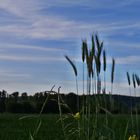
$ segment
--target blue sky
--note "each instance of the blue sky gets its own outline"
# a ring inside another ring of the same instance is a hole
[[[134,72],[140,75],[140,54],[140,20],[139,16],[140,10],[140,0],[119,0],[115,1],[111,0],[102,1],[94,0],[52,0],[1,0],[0,5],[0,90],[4,89],[11,93],[11,92],[16,91],[22,92],[26,91],[31,94],[35,92],[49,90],[55,83],[57,91],[57,87],[62,86],[61,91],[67,93],[71,91],[76,91],[75,86],[75,81],[72,69],[63,56],[67,55],[74,60],[78,68],[79,91],[81,91],[82,83],[81,51],[81,40],[86,38],[90,46],[92,33],[98,32],[100,40],[104,41],[104,48],[107,52],[107,60],[108,64],[107,69],[107,74],[108,92],[110,89],[110,70],[111,58],[114,57],[116,61],[114,93],[128,94],[128,89],[126,77],[126,71],[129,71],[131,75]],[[137,89],[137,95],[139,90]]]

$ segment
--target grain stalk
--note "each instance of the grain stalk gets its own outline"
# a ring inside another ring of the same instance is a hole
[[[103,94],[105,106],[106,110],[107,108],[107,102],[105,97],[106,97],[105,93],[106,95],[106,53],[104,49],[103,54],[103,64],[104,78],[104,85]],[[106,124],[108,127],[108,123],[107,112],[105,112],[106,116]]]
[[[130,98],[131,100],[130,102],[131,106],[131,119],[132,131],[134,128],[134,126],[132,112],[132,101],[131,89],[131,82],[129,73],[127,71],[127,79],[129,87]]]
[[[115,59],[113,57],[112,61],[112,65],[111,74],[111,96],[110,94],[111,98],[110,102],[111,100],[111,108],[115,109],[114,108],[114,105],[112,97],[113,89],[114,78],[115,64]]]
[[[65,56],[65,57],[68,61],[72,67],[75,75],[76,88],[77,98],[77,110],[79,113],[79,99],[78,90],[78,86],[77,75],[78,75],[76,66],[75,65],[70,59],[68,56]]]
[[[137,97],[136,92],[136,83],[135,74],[133,72],[132,77],[133,85],[134,89],[135,103],[135,113],[136,121],[137,133],[137,135],[139,130],[138,129],[138,111],[136,99],[137,98],[136,95]]]
[[[83,103],[82,107],[83,111],[83,129],[85,129],[85,121],[84,117],[85,113],[85,88],[84,90],[85,84],[85,79],[84,75],[85,75],[84,65],[86,57],[87,45],[87,44],[86,40],[82,42],[82,55],[83,69]]]
[[[68,56],[65,56],[65,57],[68,61],[72,67],[75,75],[76,88],[77,96],[77,112],[81,111],[80,110],[79,104],[79,100],[78,87],[77,75],[78,75],[76,66],[75,65],[70,59]],[[79,134],[78,132],[79,135],[78,135],[80,139],[80,123],[78,119],[78,130]]]

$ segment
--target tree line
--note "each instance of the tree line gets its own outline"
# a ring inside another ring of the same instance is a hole
[[[72,92],[68,94],[62,94],[62,93],[58,95],[55,91],[51,91],[51,94],[49,91],[41,92],[36,93],[32,95],[28,95],[28,93],[24,92],[19,97],[19,92],[13,92],[12,94],[8,94],[5,90],[1,90],[3,91],[0,91],[0,113],[5,113],[3,112],[12,113],[38,113],[40,112],[45,101],[47,98],[47,101],[44,106],[42,112],[43,113],[59,113],[58,100],[58,96],[62,97],[61,98],[61,108],[63,113],[72,113],[77,112],[77,107],[76,109],[77,101],[77,96],[78,96],[79,100],[79,106],[81,110],[83,106],[86,108],[86,99],[88,95],[79,95],[79,96]],[[96,110],[96,106],[99,105],[100,107],[99,112],[104,114],[106,109],[107,110],[113,113],[130,113],[131,106],[132,104],[132,112],[135,112],[136,106],[137,108],[138,113],[140,113],[140,97],[134,97],[119,95],[100,94],[97,94],[93,95],[89,95],[90,96],[91,104],[91,112],[93,112]]]

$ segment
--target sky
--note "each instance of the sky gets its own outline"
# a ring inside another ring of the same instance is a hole
[[[71,67],[65,59],[64,55],[68,55],[76,64],[78,71],[78,77],[79,95],[82,91],[82,69],[81,50],[82,40],[86,39],[90,47],[91,45],[91,35],[94,33],[98,33],[99,39],[104,42],[104,48],[107,53],[107,70],[106,75],[107,91],[110,91],[111,58],[115,58],[116,62],[115,71],[115,76],[113,90],[113,94],[129,94],[129,92],[126,75],[127,70],[132,76],[132,73],[140,74],[140,19],[139,15],[140,11],[140,0],[107,0],[103,1],[95,0],[0,0],[0,90],[6,90],[9,94],[15,91],[24,92],[31,94],[42,91],[50,90],[54,84],[56,91],[60,85],[61,87],[61,92],[67,93],[71,92],[76,92],[75,83],[75,79],[73,71]],[[136,88],[137,95],[139,95],[140,88]],[[103,79],[102,74],[100,79]]]

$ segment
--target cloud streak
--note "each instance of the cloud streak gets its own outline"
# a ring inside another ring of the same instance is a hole
[[[114,23],[102,23],[102,21],[99,23],[93,22],[89,23],[78,21],[73,20],[58,16],[42,15],[40,11],[42,9],[44,9],[43,3],[42,3],[38,1],[34,1],[30,0],[27,2],[20,0],[18,1],[20,2],[12,2],[12,4],[10,0],[3,1],[5,0],[3,0],[0,5],[1,8],[19,18],[15,19],[18,21],[22,19],[24,22],[15,23],[7,25],[3,24],[2,26],[1,24],[0,30],[1,34],[9,34],[13,35],[17,38],[22,38],[43,39],[69,39],[78,38],[97,30],[104,33],[109,34],[116,34],[117,32],[121,33],[123,28],[123,30],[130,29],[135,29],[140,28],[140,24],[131,22],[129,23],[122,22]],[[60,1],[60,3],[64,3],[64,4],[68,5],[69,2]],[[78,3],[79,5],[79,2],[75,2],[73,1],[69,3]],[[47,8],[47,1],[45,4]],[[81,3],[85,3],[83,0]]]
[[[57,58],[53,57],[47,57],[49,56],[44,57],[38,56],[40,57],[30,56],[21,56],[7,55],[1,55],[0,57],[0,61],[19,61],[34,62],[36,63],[39,62],[43,63],[42,62],[44,63],[45,61],[45,63],[54,61],[55,62],[64,61],[66,60],[62,57]]]
[[[13,78],[30,78],[30,75],[28,74],[15,72],[10,72],[0,71],[0,75],[1,77],[10,78],[10,77]]]
[[[21,49],[34,51],[49,52],[56,52],[61,51],[65,52],[66,50],[67,49],[63,49],[59,47],[60,48],[53,48],[48,46],[42,47],[44,46],[31,45],[17,44],[12,44],[2,43],[4,44],[0,44],[0,50],[3,51],[6,49]]]
[[[127,56],[125,57],[120,57],[116,58],[117,65],[118,64],[129,64],[134,65],[139,64],[140,56]]]

